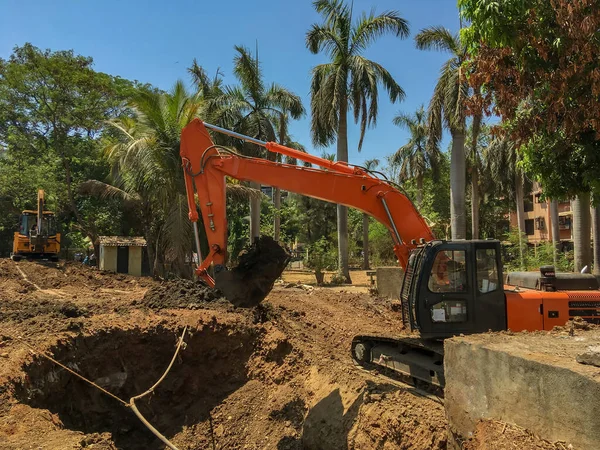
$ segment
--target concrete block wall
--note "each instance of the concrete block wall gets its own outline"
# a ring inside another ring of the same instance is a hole
[[[404,273],[400,267],[376,267],[376,282],[377,290],[379,295],[396,299],[400,299],[400,291]]]
[[[474,430],[478,419],[496,419],[524,427],[543,438],[553,441],[565,441],[573,445],[575,449],[600,449],[600,376],[594,376],[588,367],[570,369],[568,365],[557,363],[557,356],[551,355],[535,356],[535,346],[524,346],[510,342],[495,346],[485,342],[479,342],[476,336],[446,339],[444,362],[446,382],[445,393],[445,405],[451,433],[455,433],[463,437],[469,437]]]

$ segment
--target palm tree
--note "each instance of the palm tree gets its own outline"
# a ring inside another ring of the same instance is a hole
[[[594,205],[592,208],[592,218],[593,240],[593,275],[600,275],[600,205]]]
[[[239,86],[225,86],[221,92],[208,100],[206,109],[207,115],[216,119],[217,124],[241,133],[266,141],[275,141],[277,137],[275,122],[282,117],[288,114],[292,119],[297,119],[303,116],[305,112],[300,97],[276,83],[266,86],[257,53],[255,57],[247,48],[235,45],[234,74],[239,82]],[[251,218],[250,227],[250,235],[252,239],[259,235],[260,225],[260,199],[252,199],[250,205]],[[254,156],[263,156],[263,151],[259,146],[245,144],[239,149],[244,153]],[[260,189],[258,183],[249,183],[252,187]],[[237,146],[240,143],[233,140]]]
[[[492,140],[484,152],[485,163],[490,176],[495,182],[495,186],[499,195],[510,195],[514,193],[516,208],[521,266],[524,266],[522,236],[525,230],[524,205],[524,174],[519,165],[520,156],[514,143],[506,137],[499,137]]]
[[[553,245],[553,256],[555,268],[557,265],[558,253],[561,249],[560,240],[559,216],[558,205],[558,200],[552,199],[550,202],[550,212],[551,230],[551,234]]]
[[[178,81],[169,93],[142,90],[134,99],[132,107],[135,117],[122,117],[111,122],[112,136],[105,148],[107,157],[112,166],[112,179],[114,186],[119,188],[130,197],[139,199],[144,214],[149,256],[155,275],[162,274],[163,263],[169,263],[174,271],[181,275],[189,275],[189,268],[184,261],[191,251],[192,229],[189,219],[179,149],[181,131],[196,115],[201,104],[198,97],[187,92],[183,82]]]
[[[442,27],[430,27],[419,32],[415,38],[417,48],[427,50],[442,50],[450,53],[451,57],[442,67],[429,107],[429,146],[437,147],[442,137],[442,127],[444,126],[449,130],[452,137],[451,164],[451,227],[453,239],[466,239],[466,219],[465,196],[466,178],[465,159],[466,109],[465,101],[468,97],[468,87],[466,79],[460,68],[465,59],[466,50],[460,41],[459,36]]]
[[[155,276],[162,276],[165,262],[177,275],[191,276],[190,266],[186,262],[192,251],[192,225],[188,217],[188,208],[179,152],[181,130],[196,116],[202,105],[202,99],[197,95],[188,93],[182,82],[178,81],[170,92],[142,91],[132,100],[133,117],[123,116],[110,122],[109,136],[105,144],[105,154],[112,167],[110,184],[91,179],[81,185],[82,192],[103,197],[120,197],[139,212],[147,244],[147,251]],[[258,197],[260,193],[241,186],[228,185],[228,195],[246,199],[250,196]],[[199,230],[203,235],[203,226]]]
[[[428,170],[433,169],[437,169],[437,162],[440,156],[438,147],[431,147],[427,145],[428,131],[426,121],[426,114],[422,105],[414,114],[410,115],[399,113],[393,120],[394,124],[409,131],[410,135],[408,142],[397,150],[391,159],[391,163],[400,167],[399,176],[401,182],[410,179],[415,179],[417,186],[417,204],[420,209],[422,204],[423,192],[423,179]]]
[[[479,138],[482,125],[482,114],[475,114],[473,120],[470,131],[470,163],[471,185],[471,197],[472,239],[479,239],[479,169],[481,164],[479,146]]]
[[[288,129],[290,114],[283,104],[284,107],[279,116],[275,118],[278,131],[279,143],[288,147],[300,150],[300,151],[305,152],[304,146],[292,141],[290,136],[288,133]],[[273,195],[273,200],[275,209],[274,224],[274,240],[279,242],[280,232],[280,220],[281,198],[281,192],[279,187],[275,187]],[[296,165],[296,160],[292,158],[286,157],[286,163]],[[282,154],[275,154],[276,161],[282,162]],[[304,108],[302,108],[302,115],[304,115]]]
[[[370,219],[368,214],[364,213],[363,214],[363,269],[367,271],[370,267],[369,258],[369,221]],[[369,171],[376,169],[380,162],[377,158],[365,160],[363,167]]]
[[[573,217],[573,232],[574,254],[574,269],[577,273],[585,267],[591,268],[591,244],[590,240],[591,236],[590,197],[590,192],[583,192],[578,194],[576,198],[572,201]]]
[[[372,11],[369,15],[363,13],[357,21],[353,22],[353,8],[340,0],[317,0],[312,3],[323,19],[323,24],[313,24],[306,35],[306,45],[313,54],[325,53],[330,62],[315,66],[312,70],[311,95],[311,129],[313,141],[317,146],[327,146],[337,141],[337,161],[348,162],[347,115],[349,110],[353,111],[355,123],[360,123],[360,134],[358,150],[361,150],[366,128],[375,125],[377,121],[379,85],[382,84],[387,91],[389,97],[392,102],[404,99],[404,92],[388,71],[381,65],[364,57],[363,53],[376,39],[386,34],[391,34],[401,38],[407,37],[409,32],[408,23],[395,11],[388,11],[376,16]],[[346,282],[350,282],[348,262],[348,216],[346,207],[338,205],[337,210],[338,249],[339,269]]]

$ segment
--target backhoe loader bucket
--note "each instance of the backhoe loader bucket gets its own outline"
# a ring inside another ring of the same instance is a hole
[[[239,307],[251,307],[256,306],[266,297],[273,287],[275,281],[279,278],[289,261],[290,255],[270,237],[264,235],[241,253],[238,266],[230,270],[222,270],[215,274],[215,287],[221,291],[229,302]]]

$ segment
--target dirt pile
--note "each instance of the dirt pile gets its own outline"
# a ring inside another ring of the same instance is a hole
[[[539,437],[520,427],[502,422],[491,420],[481,420],[477,425],[473,437],[463,443],[461,448],[468,450],[510,450],[517,449],[540,450],[565,450],[571,448],[568,444],[559,442],[552,443]]]
[[[170,372],[154,393],[138,403],[143,414],[181,450],[211,449],[344,450],[370,450],[381,449],[428,450],[445,448],[447,424],[442,403],[436,398],[354,366],[350,356],[350,343],[355,334],[402,334],[401,315],[388,300],[377,299],[350,287],[305,289],[275,287],[268,300],[252,310],[235,308],[214,293],[191,282],[178,280],[159,284],[152,281],[113,274],[99,274],[86,267],[56,287],[23,292],[15,262],[0,262],[0,449],[44,448],[50,450],[89,448],[100,450],[164,448],[140,423],[129,409],[39,356],[33,355],[18,336],[124,399],[145,391],[160,377],[171,359],[184,326],[188,326],[186,343]],[[41,269],[35,283],[53,287],[52,280],[66,278],[62,268],[49,268],[45,280]],[[494,448],[482,437],[467,444],[470,450]],[[522,450],[541,450],[526,440],[516,441]],[[38,265],[21,261],[20,265],[29,276]],[[106,277],[106,284],[89,280],[89,269],[94,280]]]
[[[183,308],[196,309],[209,307],[207,304],[223,298],[221,293],[218,290],[212,289],[201,283],[183,279],[176,279],[162,282],[162,283],[149,289],[144,295],[141,304],[152,309],[158,310],[168,308]]]
[[[147,286],[153,282],[145,278],[135,277],[124,274],[119,274],[101,271],[93,267],[87,266],[77,262],[63,261],[56,263],[44,261],[21,261],[18,264],[30,281],[36,284],[43,289],[61,288],[67,286],[81,286],[89,288],[107,288],[126,289],[136,286]]]
[[[240,307],[250,307],[258,305],[270,292],[275,282],[281,275],[291,256],[269,236],[262,236],[241,253],[238,265],[230,271],[223,270],[215,274],[215,286],[222,291],[227,299],[233,304]]]
[[[4,301],[0,302],[0,322],[10,320],[21,322],[28,319],[41,316],[48,316],[59,319],[75,318],[89,315],[89,310],[85,307],[79,306],[70,301],[62,302],[57,302],[49,300],[36,300],[38,301],[27,302],[24,306],[21,301]]]

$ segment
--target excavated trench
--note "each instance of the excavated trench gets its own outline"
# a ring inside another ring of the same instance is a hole
[[[174,436],[184,427],[208,420],[210,411],[247,381],[246,363],[252,354],[258,337],[256,331],[250,328],[224,326],[214,323],[189,334],[185,340],[187,344],[166,378],[154,392],[136,403],[143,415],[168,438]],[[155,328],[129,330],[113,329],[59,343],[50,350],[56,359],[126,401],[143,392],[155,383],[163,373],[173,356],[181,330]],[[99,433],[110,432],[116,447],[136,450],[165,448],[158,439],[145,428],[128,408],[44,358],[39,357],[24,368],[26,374],[25,381],[15,387],[16,397],[22,402],[36,408],[46,409],[58,415],[66,428],[87,433]]]

